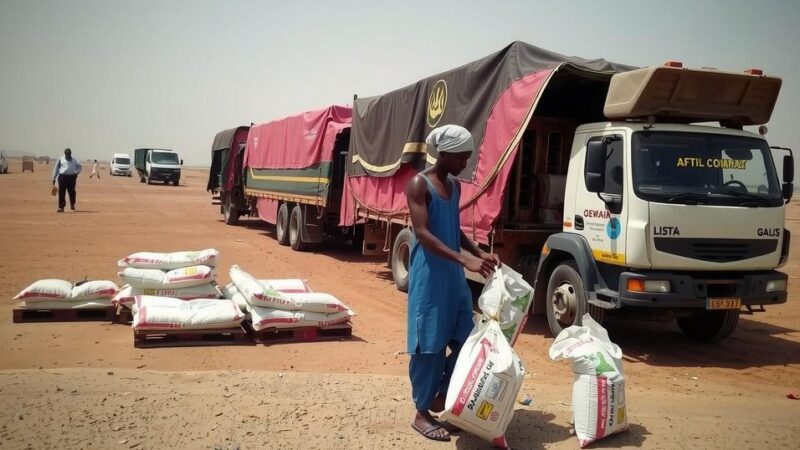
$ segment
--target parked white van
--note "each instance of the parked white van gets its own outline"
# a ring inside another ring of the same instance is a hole
[[[129,154],[123,153],[114,153],[109,166],[110,175],[121,175],[130,177],[132,174],[131,159]]]

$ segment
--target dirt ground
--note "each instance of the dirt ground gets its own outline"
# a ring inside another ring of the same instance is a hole
[[[38,164],[34,173],[21,173],[18,159],[7,175],[0,175],[0,299],[0,362],[0,449],[31,448],[365,448],[487,448],[481,440],[462,433],[448,444],[431,443],[412,431],[405,340],[405,296],[394,289],[389,270],[381,258],[360,256],[342,243],[299,254],[274,242],[274,229],[250,219],[235,227],[225,225],[205,190],[206,172],[188,170],[179,186],[144,185],[134,178],[104,176],[99,180],[79,177],[77,212],[56,213],[56,198],[49,196],[50,165]],[[610,322],[611,337],[624,351],[630,431],[596,443],[595,448],[800,448],[800,401],[785,398],[788,392],[800,390],[800,295],[798,245],[794,245],[786,270],[791,276],[789,302],[743,318],[735,334],[720,345],[699,345],[684,338],[674,323]],[[227,268],[233,263],[260,278],[304,277],[315,290],[336,295],[355,309],[354,338],[349,341],[258,346],[134,349],[130,327],[105,323],[12,324],[13,296],[32,281],[43,278],[118,280],[116,260],[135,251],[174,251],[211,247],[220,250],[218,283],[228,282]],[[568,364],[551,362],[546,353],[552,341],[543,317],[531,320],[515,347],[528,372],[522,390],[535,398],[530,406],[519,405],[506,437],[515,449],[577,448],[576,438],[570,435],[572,379]],[[793,202],[788,211],[787,227],[800,239],[800,206]]]

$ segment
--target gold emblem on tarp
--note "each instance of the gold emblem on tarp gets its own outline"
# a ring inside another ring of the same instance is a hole
[[[447,86],[445,80],[437,80],[433,87],[429,96],[427,114],[427,123],[432,128],[438,124],[445,110],[447,102]]]

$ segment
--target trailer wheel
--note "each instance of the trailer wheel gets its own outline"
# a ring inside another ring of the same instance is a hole
[[[303,222],[303,213],[300,205],[296,205],[293,209],[289,221],[289,242],[292,249],[296,251],[304,251],[307,247],[307,243],[302,241],[301,233],[301,229]]]
[[[595,321],[602,324],[605,310],[599,307],[589,304],[587,296],[575,262],[571,260],[567,260],[558,265],[551,275],[547,287],[547,306],[546,310],[549,328],[555,338],[563,329],[573,325],[581,325],[583,315],[588,312]]]
[[[413,235],[410,229],[405,228],[398,233],[393,245],[391,261],[391,266],[393,278],[397,289],[402,292],[408,292],[411,245],[413,239]]]
[[[276,225],[276,238],[279,245],[285,246],[289,245],[289,235],[288,231],[289,221],[289,211],[287,203],[281,203],[279,207],[277,216]]]
[[[698,341],[711,343],[720,341],[731,335],[737,326],[740,314],[740,310],[724,310],[714,311],[702,310],[685,317],[678,317],[676,320],[683,334],[692,339]]]
[[[231,194],[227,194],[224,198],[223,207],[223,212],[224,220],[225,224],[230,225],[236,225],[238,221],[240,214],[239,208],[232,204],[231,198]]]

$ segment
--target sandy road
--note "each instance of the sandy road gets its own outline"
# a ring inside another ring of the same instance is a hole
[[[406,356],[402,355],[405,337],[405,298],[393,288],[388,269],[380,258],[365,258],[339,244],[300,254],[276,245],[271,228],[250,220],[237,227],[225,226],[205,191],[205,172],[188,171],[179,187],[140,184],[135,178],[107,177],[95,181],[82,176],[78,183],[78,212],[56,213],[48,182],[50,166],[37,164],[35,173],[20,174],[17,160],[8,175],[0,176],[0,298],[0,352],[0,448],[130,448],[164,448],[164,444],[182,448],[374,448],[472,448],[482,444],[467,435],[445,445],[431,445],[410,431]],[[75,280],[86,277],[116,279],[116,261],[129,253],[142,250],[165,251],[214,247],[221,251],[219,283],[228,282],[227,269],[234,262],[260,278],[306,277],[314,289],[334,294],[356,309],[353,341],[265,346],[134,350],[129,327],[98,323],[11,324],[12,296],[33,280],[51,277]],[[790,263],[784,269],[791,275],[789,302],[753,316],[744,316],[733,336],[719,345],[699,345],[683,338],[674,324],[613,322],[609,326],[613,338],[625,352],[631,432],[601,443],[599,447],[692,448],[797,448],[800,444],[800,402],[784,398],[787,391],[800,390],[800,297],[798,245],[793,245]],[[576,441],[569,434],[571,377],[567,364],[550,362],[546,355],[551,341],[542,318],[531,321],[515,347],[530,373],[522,390],[535,396],[533,407],[520,407],[507,436],[517,448],[576,448]],[[787,225],[800,237],[800,206],[790,205]],[[225,406],[222,416],[209,413]],[[124,422],[125,433],[113,430]]]

